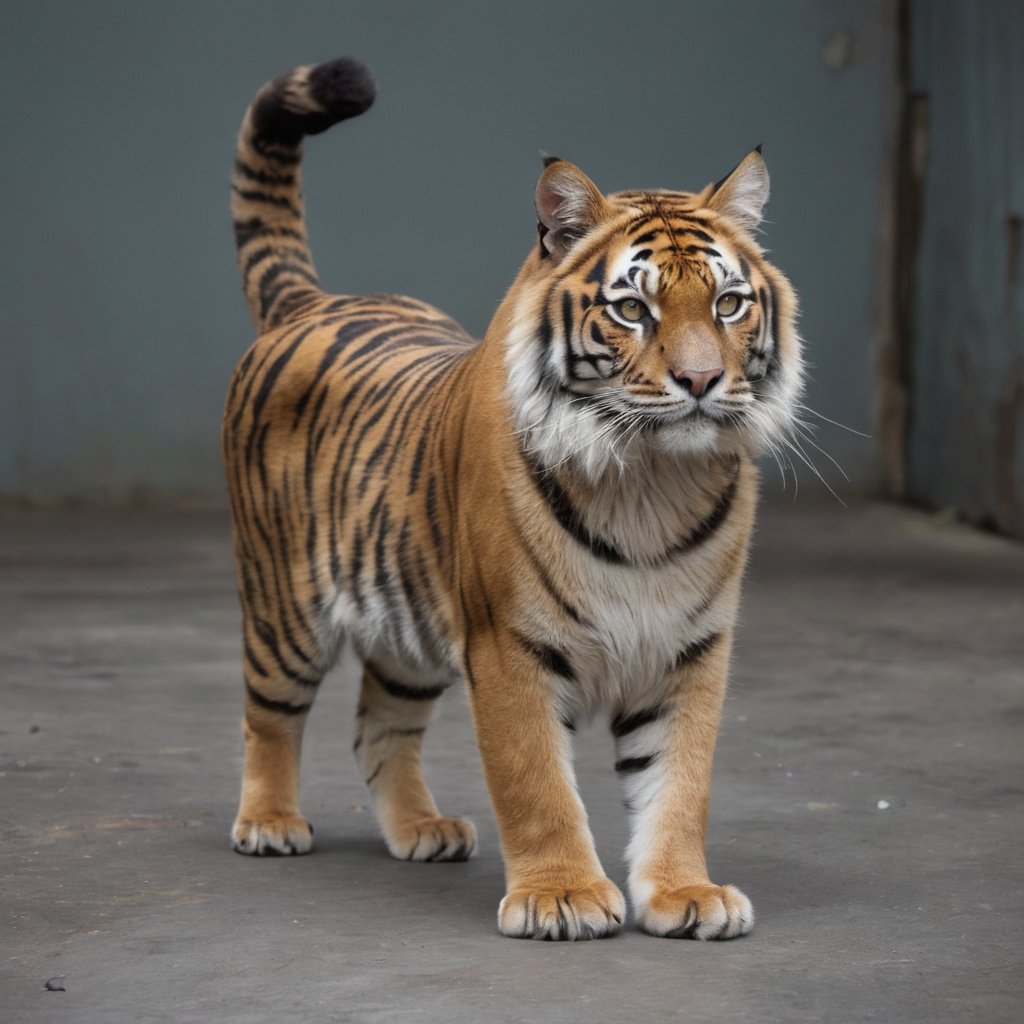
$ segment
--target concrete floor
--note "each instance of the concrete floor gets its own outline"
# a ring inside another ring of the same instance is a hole
[[[0,1020],[81,1022],[386,1021],[759,1021],[1007,1022],[1024,1020],[1024,768],[1024,548],[893,507],[806,503],[770,502],[758,534],[716,770],[709,846],[713,876],[743,885],[759,913],[753,935],[729,944],[656,940],[628,928],[616,939],[574,945],[520,942],[499,937],[493,920],[503,886],[500,856],[462,694],[450,696],[427,742],[429,772],[443,808],[475,817],[483,839],[479,858],[462,865],[411,865],[390,860],[379,841],[349,749],[355,678],[349,662],[327,685],[310,726],[303,805],[317,827],[317,850],[307,858],[248,859],[227,848],[240,764],[239,624],[223,513],[0,513],[0,904]],[[605,866],[620,883],[626,832],[607,736],[596,725],[578,737],[579,775]],[[66,991],[44,991],[50,977]]]

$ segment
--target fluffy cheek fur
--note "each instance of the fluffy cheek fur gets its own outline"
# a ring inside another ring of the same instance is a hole
[[[800,341],[796,336],[778,339],[780,358],[771,379],[760,384],[760,395],[751,398],[738,425],[723,426],[706,418],[692,417],[651,430],[630,431],[623,422],[618,430],[598,414],[598,392],[592,400],[576,398],[557,391],[566,382],[556,344],[544,349],[539,343],[536,313],[538,298],[526,291],[514,311],[508,334],[506,357],[509,397],[516,431],[523,435],[526,448],[549,466],[571,465],[595,482],[612,466],[624,467],[640,445],[670,456],[741,453],[757,456],[773,450],[791,435],[803,379]],[[613,397],[617,386],[609,383],[602,394]]]
[[[586,400],[576,400],[558,391],[564,377],[558,354],[559,346],[553,345],[544,350],[538,340],[537,310],[541,301],[537,293],[525,288],[523,294],[514,309],[508,331],[506,348],[507,390],[515,430],[522,436],[525,449],[549,467],[571,465],[595,481],[620,457],[607,426],[598,415],[596,406]]]

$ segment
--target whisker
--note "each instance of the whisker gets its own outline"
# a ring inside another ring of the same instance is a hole
[[[827,458],[839,471],[848,483],[850,478],[842,467],[834,457],[818,444],[806,433],[805,426],[801,421],[795,419],[794,423],[795,429],[800,432],[806,442],[816,449]]]
[[[833,496],[844,508],[848,508],[846,503],[835,491],[823,476],[816,466],[803,450],[798,439],[793,435],[783,439],[788,448],[806,465]]]
[[[871,439],[871,435],[857,430],[838,421],[829,418],[818,412],[804,403],[797,403],[799,408],[817,417],[822,420],[863,438]]]

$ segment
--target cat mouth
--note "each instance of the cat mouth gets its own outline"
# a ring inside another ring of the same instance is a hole
[[[648,422],[651,429],[665,429],[684,425],[705,426],[711,424],[723,427],[730,423],[730,418],[719,411],[699,404],[683,409],[671,409],[664,411],[653,412],[649,410],[643,410],[643,416]]]

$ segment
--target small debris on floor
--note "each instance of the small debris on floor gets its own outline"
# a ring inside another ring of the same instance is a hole
[[[44,987],[46,991],[63,992],[66,990],[62,983],[63,981],[63,976],[57,976],[51,978],[46,981]]]
[[[884,810],[889,809],[890,803],[884,799],[878,801],[877,806],[879,810]]]
[[[35,734],[41,732],[41,727],[37,724],[32,724],[29,729],[29,734]]]

